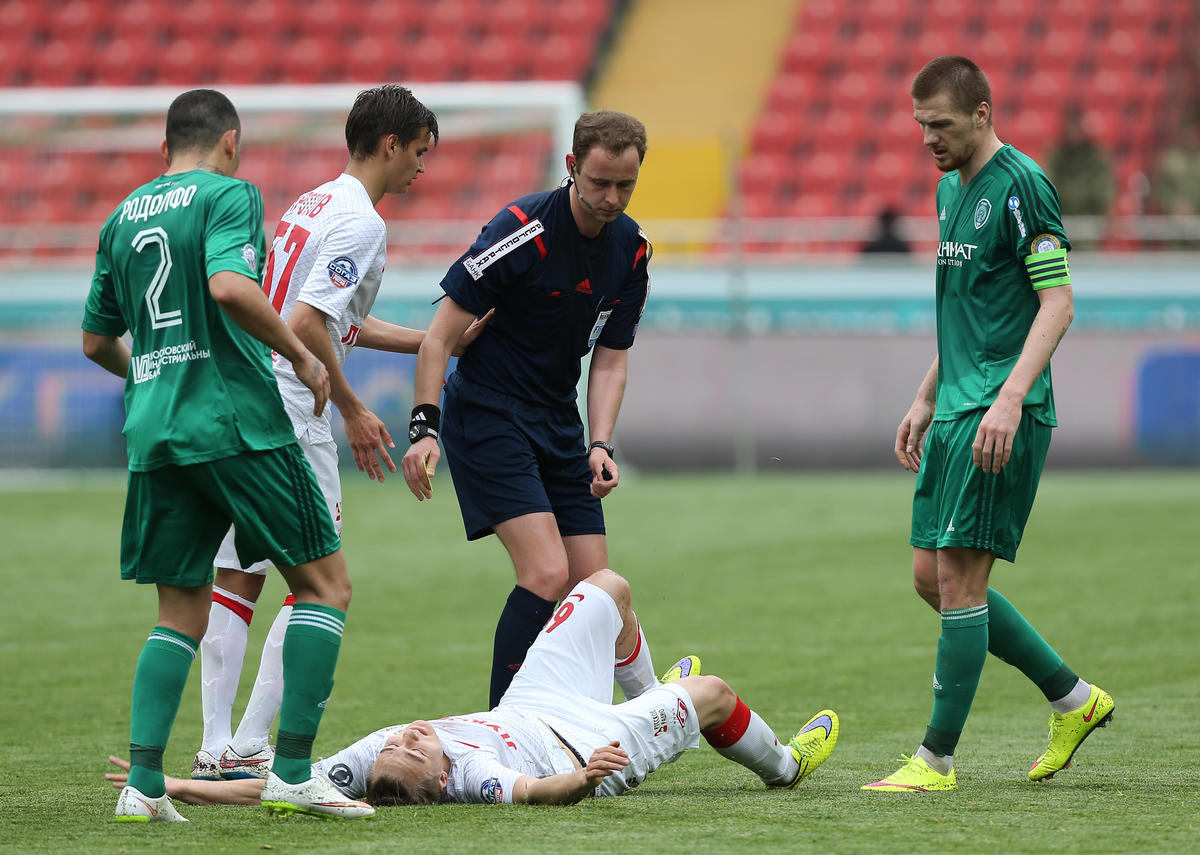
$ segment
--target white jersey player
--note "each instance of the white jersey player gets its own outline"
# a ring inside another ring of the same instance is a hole
[[[602,570],[573,588],[535,642],[500,704],[490,711],[394,726],[377,731],[312,767],[350,798],[363,798],[375,805],[440,802],[570,804],[588,796],[614,796],[640,785],[654,770],[698,744],[700,735],[722,755],[754,771],[771,788],[794,788],[831,755],[839,733],[838,716],[830,710],[819,711],[789,742],[783,743],[722,679],[687,672],[700,664],[694,656],[685,658],[660,682],[654,678],[649,648],[633,611],[628,583],[610,570]],[[201,781],[167,778],[170,796],[199,803],[256,803],[261,781]],[[618,705],[611,702],[614,677],[629,700]],[[108,774],[115,787],[123,785],[123,775]]]
[[[360,93],[346,121],[346,136],[350,157],[345,173],[300,196],[284,214],[274,234],[262,286],[275,307],[309,349],[325,364],[330,376],[330,398],[340,412],[357,468],[382,482],[385,469],[397,471],[387,451],[395,445],[382,421],[362,403],[347,381],[341,367],[353,346],[415,354],[425,332],[391,324],[369,316],[380,287],[386,259],[386,225],[374,207],[386,193],[403,193],[424,169],[423,156],[438,138],[437,118],[402,86],[386,85]],[[254,690],[236,735],[231,733],[231,713],[246,649],[248,628],[269,563],[242,566],[236,551],[236,533],[231,529],[215,557],[216,575],[208,629],[201,646],[204,736],[191,773],[198,778],[265,776],[271,760],[268,733],[282,697],[282,640],[291,612],[291,597],[278,615],[267,638]],[[299,382],[289,361],[276,353],[274,365],[280,392],[299,442],[313,468],[340,536],[342,524],[338,455],[328,408],[314,416],[312,394]],[[463,346],[478,334],[478,326],[463,338]]]

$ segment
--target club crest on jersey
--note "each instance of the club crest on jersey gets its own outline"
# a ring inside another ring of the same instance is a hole
[[[251,244],[247,243],[243,248],[241,255],[246,262],[251,271],[257,272],[257,264],[258,258],[256,248]]]
[[[356,265],[351,258],[345,256],[336,258],[328,264],[328,269],[330,280],[335,287],[342,288],[357,286],[359,280],[359,276]]]
[[[345,788],[353,783],[354,777],[350,767],[343,763],[335,764],[327,773],[327,776],[332,783],[341,788]]]
[[[504,799],[502,782],[496,777],[492,777],[482,783],[480,792],[483,803],[498,804],[502,804]]]
[[[1031,247],[1032,254],[1051,252],[1061,249],[1061,242],[1055,236],[1048,234],[1043,234],[1034,238]]]
[[[973,220],[975,229],[979,229],[983,227],[989,219],[992,208],[990,201],[986,198],[980,200],[975,210]]]

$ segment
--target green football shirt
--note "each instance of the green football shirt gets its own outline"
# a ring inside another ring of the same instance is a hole
[[[94,275],[81,327],[99,335],[131,335],[132,358],[125,386],[126,436],[130,470],[138,471],[217,460],[248,451],[272,449],[294,441],[292,427],[282,407],[268,348],[227,317],[209,293],[208,278],[221,271],[232,271],[260,282],[264,258],[263,207],[260,192],[249,182],[198,170],[159,177],[135,190],[110,216],[101,230]]]
[[[1039,307],[1038,290],[1070,283],[1066,251],[1071,247],[1061,224],[1061,206],[1057,191],[1034,160],[1006,144],[964,188],[957,171],[946,174],[939,183],[936,196],[940,230],[936,278],[936,317],[939,365],[936,398],[936,420],[949,420],[991,405],[1014,367]],[[1028,392],[1023,406],[1036,420],[1054,427],[1056,418],[1049,364]]]

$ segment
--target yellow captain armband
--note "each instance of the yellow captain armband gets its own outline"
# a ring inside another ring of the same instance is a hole
[[[1053,235],[1045,234],[1037,236],[1031,243],[1032,254],[1025,257],[1024,262],[1032,285],[1035,290],[1070,284],[1070,276],[1066,249],[1061,248],[1060,240]]]

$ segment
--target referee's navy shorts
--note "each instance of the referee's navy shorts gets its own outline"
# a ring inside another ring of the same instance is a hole
[[[541,512],[553,512],[561,536],[605,533],[601,501],[589,493],[592,479],[579,411],[573,403],[557,408],[540,407],[464,379],[456,370],[446,381],[441,438],[469,541],[492,534],[494,525],[519,516]]]

